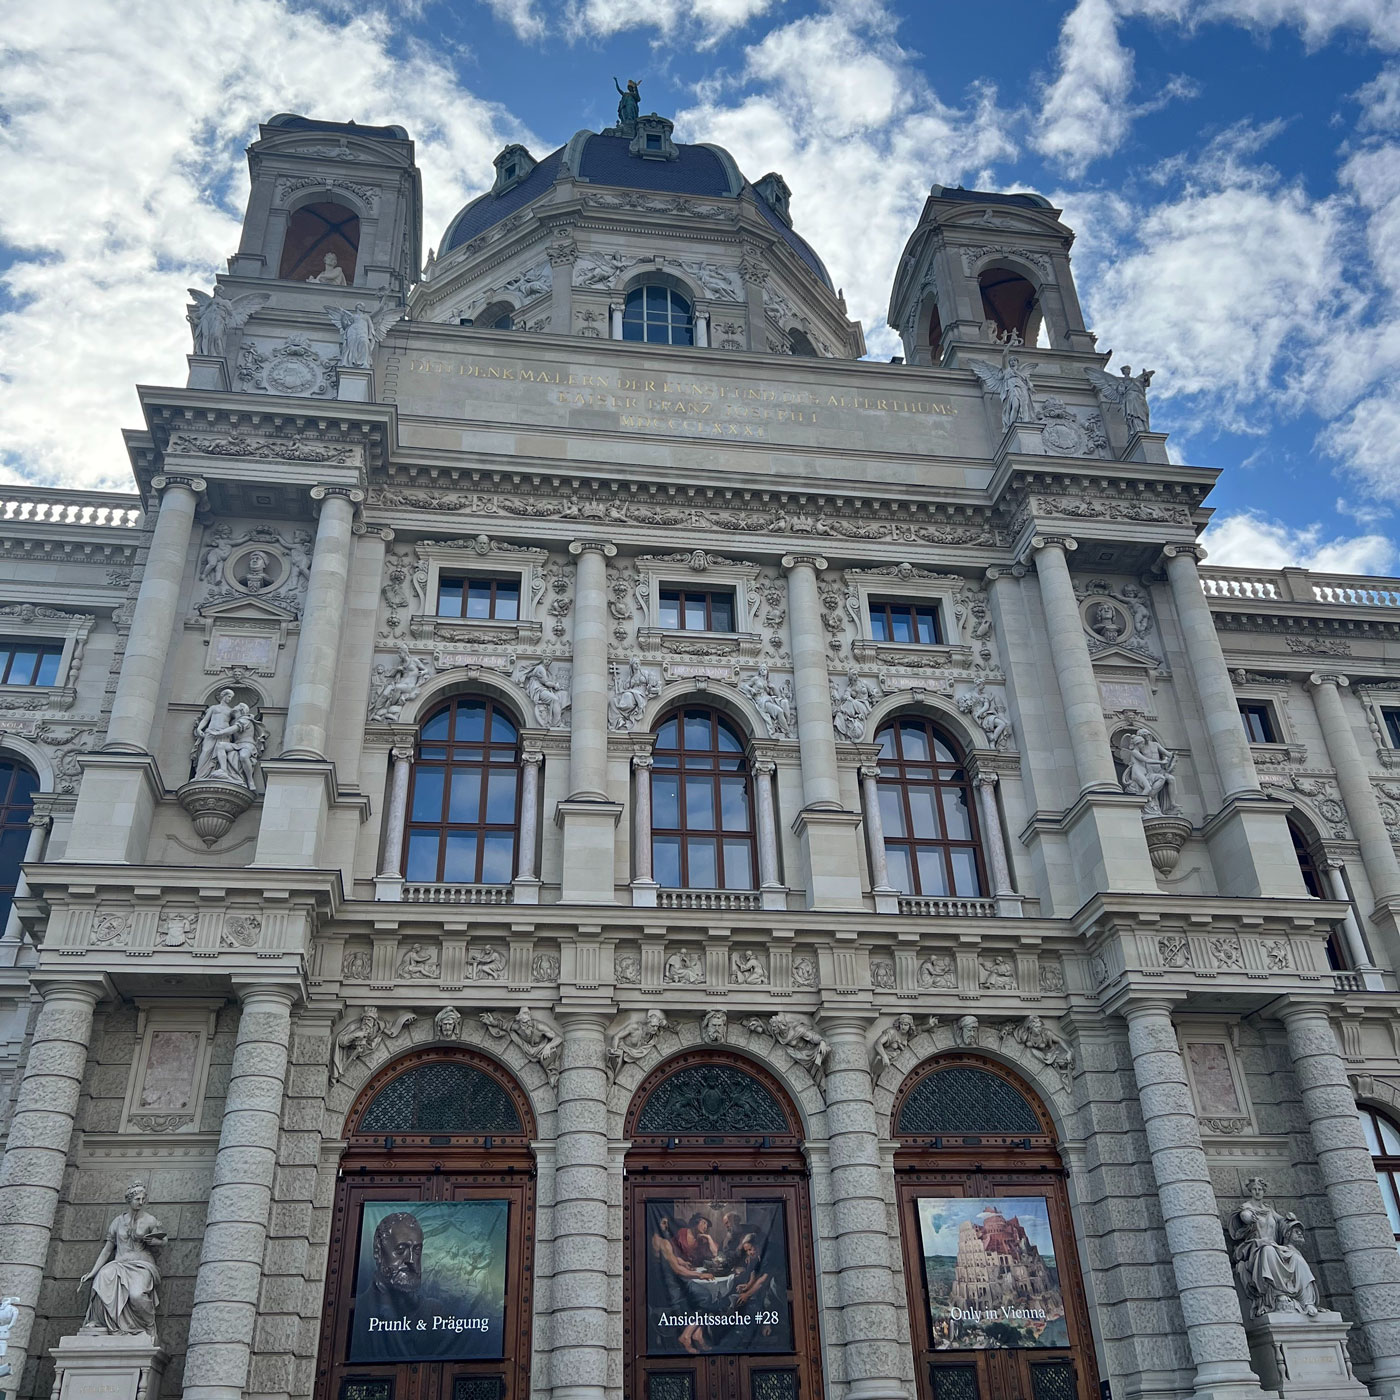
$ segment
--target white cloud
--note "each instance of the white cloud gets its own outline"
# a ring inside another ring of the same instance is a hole
[[[536,7],[535,0],[484,0],[497,19],[509,25],[522,41],[538,40],[545,35],[547,28],[546,20]]]
[[[1386,574],[1394,567],[1397,554],[1396,541],[1377,533],[1325,539],[1320,523],[1297,529],[1255,512],[1242,512],[1215,519],[1202,537],[1212,565],[1233,567],[1271,569],[1294,566],[1330,573]]]
[[[654,28],[658,31],[657,43],[673,43],[679,35],[695,32],[700,48],[712,47],[722,37],[772,9],[780,0],[652,0],[646,4],[639,4],[634,0],[568,0],[563,7],[562,28],[574,37],[607,38],[625,30]],[[510,0],[490,0],[493,6]]]
[[[427,202],[425,236],[433,242],[453,211],[491,177],[491,159],[506,137],[519,134],[504,113],[463,91],[449,67],[419,46],[391,54],[389,21],[371,12],[340,24],[281,0],[188,0],[182,6],[139,0],[117,7],[100,0],[58,0],[7,13],[6,56],[0,79],[0,242],[19,252],[3,281],[14,307],[0,317],[0,356],[9,377],[0,405],[0,457],[10,472],[52,484],[130,484],[119,428],[139,422],[133,383],[183,383],[188,337],[181,315],[186,286],[207,286],[237,244],[246,184],[243,149],[262,118],[285,109],[331,119],[405,124],[415,136]]]

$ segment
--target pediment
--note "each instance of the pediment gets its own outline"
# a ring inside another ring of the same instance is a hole
[[[222,596],[216,594],[205,600],[197,609],[199,616],[207,620],[259,622],[283,625],[297,620],[299,615],[298,601],[281,595],[257,596],[242,594],[235,596]]]

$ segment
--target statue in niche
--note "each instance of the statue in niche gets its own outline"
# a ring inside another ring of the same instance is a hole
[[[1010,346],[1004,349],[1000,368],[978,361],[967,362],[985,389],[998,395],[1002,405],[1002,427],[1005,432],[1018,422],[1035,422],[1035,412],[1032,380],[1020,357],[1010,354]]]
[[[309,275],[306,280],[324,285],[347,286],[347,281],[344,269],[340,267],[337,255],[332,252],[327,252],[323,259],[323,269],[318,273]]]
[[[864,739],[867,718],[879,700],[879,692],[852,667],[848,669],[843,690],[837,681],[829,682],[833,704],[833,723],[839,734],[849,742],[858,743]]]
[[[1143,370],[1137,376],[1132,375],[1130,366],[1124,365],[1117,379],[1099,369],[1086,369],[1085,373],[1104,402],[1111,404],[1122,413],[1130,435],[1150,431],[1150,414],[1147,399],[1147,391],[1155,372],[1151,370]]]
[[[243,583],[249,592],[256,593],[265,590],[271,582],[269,571],[269,559],[267,554],[260,550],[255,550],[248,557],[246,574]]]
[[[406,643],[399,643],[396,663],[391,667],[383,663],[374,665],[368,719],[370,723],[397,722],[405,704],[417,698],[423,685],[431,677],[431,669],[426,662],[411,655]]]
[[[380,1017],[377,1007],[370,1005],[362,1008],[357,1018],[344,1027],[335,1037],[333,1052],[333,1082],[343,1080],[350,1065],[357,1060],[368,1060],[381,1046],[385,1040],[397,1038],[408,1025],[417,1019],[416,1013],[409,1011],[397,1013],[387,1022]]]
[[[898,1057],[908,1049],[909,1043],[917,1031],[913,1017],[907,1014],[902,1014],[876,1038],[872,1051],[877,1075],[894,1066]]]
[[[791,738],[794,732],[795,700],[791,680],[784,678],[775,684],[771,679],[767,662],[760,662],[754,674],[741,681],[738,688],[751,699],[767,725],[770,735],[775,738]]]
[[[217,700],[207,707],[194,727],[195,744],[192,752],[194,780],[226,782],[254,790],[259,757],[267,739],[265,730],[246,703],[236,702],[234,690],[226,688],[220,691]]]
[[[323,310],[340,331],[340,351],[339,364],[345,368],[369,369],[372,365],[372,356],[375,346],[384,339],[388,331],[402,316],[402,308],[394,304],[382,305],[372,313],[363,302],[357,302],[352,310],[326,305]]]
[[[1144,726],[1124,733],[1119,745],[1118,756],[1124,767],[1122,781],[1123,791],[1148,798],[1143,815],[1150,816],[1178,816],[1181,810],[1176,802],[1176,780],[1174,773],[1177,755],[1160,744],[1155,735]]]
[[[1230,1234],[1234,1244],[1235,1273],[1251,1305],[1251,1317],[1262,1317],[1275,1312],[1293,1312],[1315,1317],[1318,1311],[1318,1294],[1314,1274],[1298,1247],[1304,1230],[1296,1214],[1279,1215],[1267,1202],[1268,1182],[1256,1176],[1245,1182],[1246,1198],[1230,1218]]]
[[[192,330],[195,355],[221,359],[225,355],[229,330],[241,329],[253,313],[271,301],[270,293],[248,293],[231,299],[217,285],[212,297],[196,289],[187,289],[196,306],[186,315]]]
[[[1114,604],[1105,601],[1095,604],[1089,611],[1089,628],[1097,637],[1109,643],[1116,643],[1123,637],[1125,629],[1122,616]]]
[[[79,1335],[144,1335],[156,1342],[156,1315],[161,1277],[157,1256],[167,1242],[167,1234],[157,1218],[145,1210],[147,1194],[144,1184],[134,1182],[124,1194],[129,1210],[113,1219],[108,1228],[105,1242],[92,1268],[79,1280],[79,1290],[90,1285],[91,1297]]]
[[[640,106],[639,80],[630,79],[625,90],[618,84],[618,80],[614,76],[614,84],[620,98],[617,110],[619,126],[634,125],[638,119]]]
[[[662,1010],[652,1008],[645,1012],[644,1016],[630,1021],[611,1036],[607,1052],[611,1081],[615,1083],[625,1065],[640,1063],[652,1052],[662,1031],[670,1029],[670,1023]]]

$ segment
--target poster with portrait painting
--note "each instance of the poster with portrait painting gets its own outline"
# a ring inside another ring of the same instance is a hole
[[[504,1319],[510,1201],[503,1199],[472,1199],[447,1202],[368,1202],[363,1205],[349,1360],[356,1363],[496,1359],[504,1356]]]
[[[795,1349],[789,1290],[790,1270],[783,1201],[718,1201],[690,1198],[648,1201],[646,1207],[647,1257],[646,1261],[647,1355],[792,1353]]]
[[[918,1199],[919,1234],[934,1350],[1066,1347],[1069,1341],[1047,1201],[1044,1197],[940,1198]]]

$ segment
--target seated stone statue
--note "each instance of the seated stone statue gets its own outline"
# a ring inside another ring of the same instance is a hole
[[[1318,1311],[1318,1295],[1314,1273],[1297,1247],[1304,1230],[1295,1214],[1279,1215],[1265,1199],[1269,1184],[1257,1176],[1246,1182],[1247,1197],[1231,1218],[1230,1226],[1236,1275],[1251,1305],[1251,1316],[1262,1317],[1275,1312],[1293,1312],[1315,1317]]]
[[[144,1334],[156,1341],[156,1314],[161,1276],[156,1256],[168,1241],[160,1221],[145,1210],[146,1189],[136,1182],[124,1194],[130,1210],[111,1221],[105,1242],[91,1270],[80,1279],[79,1288],[90,1284],[92,1294],[80,1334]]]

